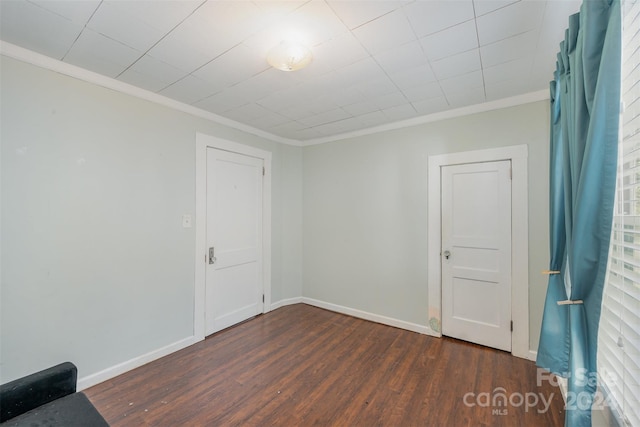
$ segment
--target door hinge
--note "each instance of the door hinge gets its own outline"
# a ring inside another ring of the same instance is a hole
[[[513,332],[513,321],[511,321],[510,324],[510,331]]]
[[[263,293],[262,297],[262,301],[264,304],[265,300],[265,296]]]
[[[509,179],[512,180],[513,176],[513,172],[512,167],[510,167],[509,172]]]
[[[262,171],[262,175],[265,176],[266,171],[264,166],[263,165]]]

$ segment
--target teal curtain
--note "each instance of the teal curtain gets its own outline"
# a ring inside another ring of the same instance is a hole
[[[596,369],[597,337],[609,249],[615,193],[620,105],[621,63],[621,13],[619,0],[584,0],[579,13],[572,16],[558,57],[557,68],[551,88],[550,228],[551,248],[550,270],[560,272],[550,275],[537,360],[538,365],[568,379],[569,397],[565,421],[565,426],[590,426],[593,397],[597,384]]]
[[[550,197],[549,201],[550,211],[549,225],[550,229],[550,271],[555,272],[550,274],[543,316],[543,327],[545,332],[541,334],[537,357],[537,364],[557,374],[568,372],[569,347],[568,314],[566,310],[557,309],[557,301],[563,301],[567,299],[564,277],[566,269],[565,257],[566,253],[566,235],[564,201],[564,152],[565,148],[561,125],[561,99],[562,93],[559,74],[556,70],[554,81],[550,85],[551,113],[550,122],[551,126],[550,145]],[[559,57],[557,69],[561,69],[562,59]]]

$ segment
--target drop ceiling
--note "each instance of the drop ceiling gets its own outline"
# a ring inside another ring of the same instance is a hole
[[[365,1],[347,0],[272,1],[160,0],[0,0],[0,40],[149,91],[224,118],[226,123],[236,123],[272,136],[276,140],[304,142],[322,141],[363,130],[547,89],[569,14],[579,11],[579,0],[522,0],[518,1],[468,0]],[[308,67],[293,73],[270,68],[266,61],[267,51],[293,32],[312,49],[314,60]]]

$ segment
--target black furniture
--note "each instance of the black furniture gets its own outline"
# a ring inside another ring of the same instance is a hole
[[[109,425],[83,393],[76,392],[77,372],[76,366],[69,361],[13,381],[0,386],[0,426],[23,426],[27,427],[36,426],[95,427],[108,427]]]

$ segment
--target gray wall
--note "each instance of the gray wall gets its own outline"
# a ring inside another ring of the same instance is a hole
[[[303,152],[304,199],[303,206],[303,296],[421,325],[428,325],[427,266],[427,172],[428,156],[506,146],[527,144],[529,148],[529,272],[530,302],[530,348],[537,349],[547,279],[539,273],[548,267],[548,102],[539,102],[530,104],[447,120],[330,143],[308,147]]]
[[[142,100],[4,57],[1,62],[1,203],[0,378],[1,383],[61,361],[75,361],[82,378],[193,335],[194,266],[195,228],[182,229],[182,214],[195,214],[195,134],[201,132],[273,152],[272,301],[301,296],[301,149],[269,141]]]

